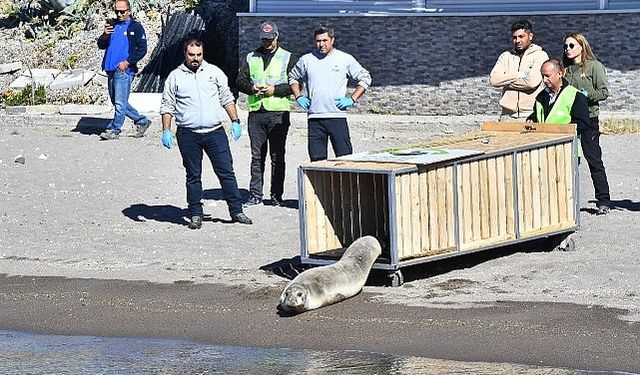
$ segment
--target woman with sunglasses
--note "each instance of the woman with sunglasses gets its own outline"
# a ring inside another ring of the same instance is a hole
[[[574,32],[568,34],[564,40],[564,51],[562,61],[565,71],[565,77],[568,82],[586,96],[588,101],[591,128],[580,136],[581,144],[584,156],[588,164],[594,186],[597,209],[597,215],[606,214],[610,211],[610,200],[609,187],[605,169],[602,159],[602,153],[599,141],[600,136],[599,125],[599,102],[605,100],[608,96],[607,78],[605,68],[596,58],[585,36],[580,33]]]

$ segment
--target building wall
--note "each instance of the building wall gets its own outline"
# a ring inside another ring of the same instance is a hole
[[[240,58],[259,45],[258,34],[259,24],[267,19],[276,22],[280,31],[281,46],[299,56],[313,48],[313,31],[319,23],[328,22],[336,30],[336,47],[354,55],[372,74],[373,85],[354,109],[359,112],[401,114],[440,115],[496,114],[500,112],[498,104],[500,91],[489,86],[488,76],[499,54],[510,47],[510,24],[520,16],[446,16],[432,17],[404,16],[302,17],[264,16],[251,14],[239,16],[239,44]],[[640,38],[640,13],[604,13],[598,14],[527,16],[534,26],[534,42],[541,45],[550,56],[561,58],[564,35],[570,31],[581,31],[586,35],[597,57],[607,68],[611,97],[601,105],[602,111],[621,112],[638,111],[640,106],[640,44],[634,42]]]

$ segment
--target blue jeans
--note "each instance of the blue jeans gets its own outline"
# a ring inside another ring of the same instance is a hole
[[[189,216],[203,215],[203,206],[201,202],[203,196],[203,192],[201,179],[203,151],[207,154],[212,164],[213,169],[220,182],[230,214],[242,213],[242,197],[239,191],[233,168],[233,162],[228,140],[223,126],[212,132],[200,134],[183,127],[178,127],[176,135],[180,152],[186,172],[186,183],[187,199]]]
[[[134,76],[126,72],[114,71],[116,72],[107,72],[108,84],[108,90],[110,99],[115,109],[114,119],[108,124],[107,129],[115,132],[120,133],[125,120],[125,116],[133,120],[134,124],[141,125],[148,123],[149,119],[143,115],[142,115],[134,108],[128,102],[133,77]]]

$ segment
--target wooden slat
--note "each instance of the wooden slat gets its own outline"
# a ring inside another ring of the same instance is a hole
[[[531,180],[532,204],[532,228],[539,228],[541,225],[541,203],[540,182],[539,159],[539,149],[534,149],[530,151]]]
[[[504,157],[505,189],[506,225],[506,229],[508,234],[515,234],[515,220],[517,213],[515,210],[515,206],[514,187],[517,183],[513,174],[514,163],[515,163],[513,154],[509,154]]]
[[[490,236],[490,228],[489,221],[490,223],[489,212],[489,196],[487,159],[479,160],[479,175],[480,197],[480,210],[481,220],[480,224],[481,238],[485,239]]]
[[[411,247],[409,250],[410,254],[419,254],[421,251],[420,220],[420,204],[419,177],[418,173],[410,173],[410,189],[411,229],[411,236],[412,240]]]
[[[498,184],[504,184],[503,180],[498,180],[497,163],[498,161],[502,162],[502,157],[490,158],[487,161],[487,168],[488,196],[489,200],[488,204],[489,208],[489,227],[490,237],[499,236],[499,220],[498,207],[499,203],[498,190]]]
[[[455,188],[453,184],[453,166],[446,167],[446,183],[447,187],[446,192],[447,229],[448,227],[447,234],[448,234],[447,243],[446,247],[451,247],[455,246],[456,241],[455,236],[455,219],[454,194]]]
[[[460,168],[459,182],[460,189],[462,192],[461,197],[462,199],[460,203],[462,213],[460,227],[462,231],[462,239],[464,243],[472,241],[472,219],[471,194],[470,163],[463,163]]]
[[[505,157],[498,157],[495,161],[495,170],[496,192],[495,199],[496,213],[495,220],[497,237],[507,233],[506,214],[507,207],[506,202],[506,192],[505,187],[507,184],[505,177]]]
[[[562,145],[556,145],[556,163],[557,171],[556,169],[558,184],[557,183],[558,191],[558,209],[559,222],[562,223],[567,221],[567,194],[566,184],[565,157],[564,151]]]
[[[523,213],[522,230],[526,231],[531,229],[533,224],[532,210],[532,201],[531,178],[531,168],[530,151],[522,151],[522,163],[521,167],[522,173],[522,188],[523,188],[520,192],[523,198]]]
[[[470,163],[470,171],[471,193],[471,204],[472,212],[471,216],[472,224],[472,240],[475,241],[481,239],[481,221],[480,202],[481,198],[480,193],[479,170],[479,166],[477,161],[475,161]]]
[[[438,240],[439,240],[437,217],[437,202],[438,196],[436,178],[436,173],[434,169],[430,169],[427,173],[428,183],[428,196],[429,200],[428,204],[429,212],[429,229],[430,249],[437,249],[439,246]]]
[[[312,181],[315,172],[311,171],[305,171],[303,174],[305,198],[304,204],[305,206],[306,242],[307,251],[311,254],[319,252],[318,245],[317,223],[315,219],[317,215],[316,212],[316,193]]]
[[[539,166],[540,174],[539,178],[540,184],[540,200],[541,204],[540,208],[541,224],[542,227],[546,227],[550,225],[549,210],[550,205],[549,198],[549,184],[547,162],[547,153],[548,147],[540,149],[539,155]]]
[[[547,164],[549,187],[549,224],[551,225],[556,224],[560,222],[559,217],[558,182],[557,177],[556,150],[555,145],[547,148]]]
[[[573,153],[572,143],[564,143],[565,161],[565,165],[567,196],[567,221],[571,222],[575,222],[574,213],[574,202],[573,179],[573,169],[572,165]]]
[[[358,174],[360,191],[359,198],[360,216],[362,236],[371,235],[375,236],[376,228],[376,211],[375,207],[381,203],[375,200],[374,181],[375,175],[362,173]]]
[[[345,173],[342,173],[341,180],[341,199],[342,203],[341,210],[342,220],[344,232],[343,243],[348,244],[352,243],[354,239],[353,237],[352,216],[352,203],[351,198],[352,194],[351,173]]]
[[[446,198],[447,189],[446,178],[446,172],[444,168],[438,168],[436,171],[436,186],[438,194],[437,199],[437,207],[438,239],[438,247],[441,248],[447,247],[448,237],[447,232],[451,229],[447,227]]]
[[[395,217],[395,221],[394,225],[396,229],[396,245],[397,247],[396,252],[400,258],[402,252],[404,248],[404,242],[402,216],[402,187],[401,176],[396,176],[394,181],[389,181],[389,183],[394,183],[396,192],[395,197],[395,206],[396,212]]]
[[[430,248],[429,223],[429,210],[428,179],[428,174],[426,170],[421,170],[419,174],[419,193],[420,215],[420,228],[419,228],[421,240],[421,251],[424,252],[428,251]]]
[[[508,132],[539,133],[563,134],[576,135],[576,124],[551,124],[533,123],[511,122],[486,122],[481,125],[481,131],[492,132]]]
[[[401,259],[411,254],[412,238],[412,220],[411,222],[412,215],[411,208],[412,204],[411,197],[411,178],[410,174],[404,174],[400,176],[402,191],[401,189],[402,199],[402,226],[403,246],[399,254]]]
[[[352,233],[353,237],[349,243],[353,242],[358,238],[362,236],[360,224],[361,224],[360,213],[360,209],[358,197],[360,189],[358,177],[358,173],[350,173],[351,185],[351,217]]]
[[[324,173],[325,176],[324,181],[324,187],[325,195],[322,199],[322,204],[325,209],[325,220],[326,236],[327,250],[337,249],[342,247],[339,240],[336,236],[335,225],[335,208],[334,181],[333,177],[334,173]]]
[[[317,245],[319,251],[324,251],[328,250],[327,244],[326,215],[323,203],[326,199],[325,184],[326,174],[322,173],[315,173],[313,183],[315,188],[316,200],[316,207],[315,211],[316,215],[314,220],[317,224]]]

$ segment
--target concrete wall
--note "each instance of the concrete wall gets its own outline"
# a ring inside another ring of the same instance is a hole
[[[309,51],[313,44],[313,31],[320,22],[329,22],[336,31],[336,46],[353,55],[372,73],[373,85],[355,110],[361,112],[401,114],[440,115],[499,114],[498,102],[500,91],[489,86],[488,75],[500,53],[510,47],[510,24],[520,16],[420,17],[416,16],[360,17],[266,17],[258,15],[240,15],[239,20],[239,49],[241,57],[259,45],[257,33],[259,24],[267,19],[277,22],[281,36],[281,45],[299,56]],[[610,84],[610,98],[602,104],[602,110],[620,113],[638,111],[640,106],[640,44],[635,42],[640,38],[640,13],[607,13],[598,14],[527,16],[534,25],[534,41],[542,46],[550,56],[561,58],[564,35],[571,30],[585,33],[599,60],[606,66]]]

